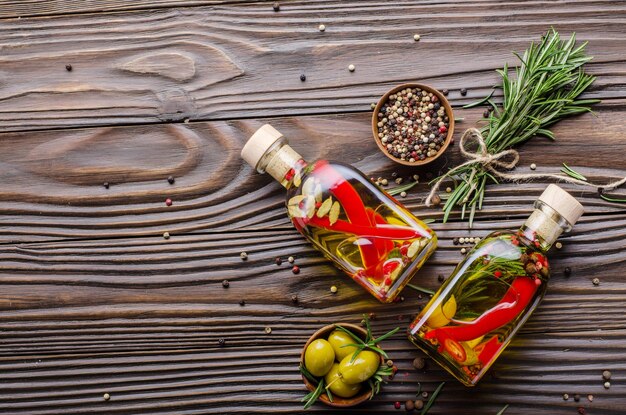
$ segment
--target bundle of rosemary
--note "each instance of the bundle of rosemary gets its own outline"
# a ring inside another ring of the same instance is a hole
[[[584,73],[582,66],[593,58],[584,54],[586,43],[575,46],[575,33],[566,41],[562,41],[555,30],[551,28],[538,44],[532,43],[522,56],[514,52],[522,64],[515,69],[515,79],[509,78],[509,69],[506,64],[503,69],[497,71],[502,79],[501,87],[503,94],[502,106],[498,107],[492,100],[493,92],[481,101],[466,106],[466,108],[489,103],[493,109],[485,124],[480,130],[487,153],[494,155],[524,142],[537,135],[542,135],[554,141],[554,134],[546,128],[567,116],[590,111],[590,105],[600,101],[593,99],[580,100],[576,98],[594,82],[594,77]],[[481,209],[487,183],[499,183],[492,170],[479,162],[472,162],[454,169],[434,181],[447,177],[453,177],[458,183],[443,207],[445,222],[454,208],[460,205],[462,220],[468,212],[471,227],[476,209]]]

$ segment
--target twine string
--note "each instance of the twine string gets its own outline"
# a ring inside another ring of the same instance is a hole
[[[527,181],[538,179],[553,179],[559,181],[591,187],[605,191],[611,191],[626,183],[626,177],[616,181],[603,185],[598,185],[574,178],[565,174],[551,173],[520,174],[505,172],[514,168],[519,161],[519,153],[513,149],[509,149],[495,154],[489,153],[484,139],[480,131],[475,128],[469,128],[463,134],[460,140],[459,145],[461,153],[467,160],[467,161],[451,169],[437,180],[433,186],[425,202],[426,206],[431,206],[431,202],[433,197],[437,192],[441,184],[445,179],[450,178],[467,166],[476,164],[481,166],[496,177],[514,182]],[[471,186],[468,195],[476,189],[476,185],[472,179],[477,170],[473,170],[469,181]],[[467,148],[474,143],[479,147],[473,151]]]

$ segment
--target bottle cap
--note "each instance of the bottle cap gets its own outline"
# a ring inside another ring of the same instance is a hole
[[[267,152],[275,143],[283,138],[283,135],[269,124],[265,124],[256,131],[249,139],[241,151],[241,157],[251,166],[256,169],[259,162]]]
[[[584,210],[583,205],[567,192],[560,187],[554,184],[550,184],[538,199],[549,206],[561,215],[569,224],[573,226],[583,214]]]

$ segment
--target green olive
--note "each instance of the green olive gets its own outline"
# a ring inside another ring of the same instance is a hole
[[[361,384],[349,384],[344,382],[341,377],[339,373],[339,363],[334,363],[330,370],[325,377],[325,381],[326,385],[331,385],[328,388],[332,394],[336,395],[343,398],[348,398],[352,397],[358,393],[361,388]]]
[[[376,372],[380,364],[380,355],[370,350],[364,350],[359,353],[353,361],[351,361],[352,356],[347,356],[341,361],[339,370],[343,381],[349,384],[355,384],[366,381],[368,379]]]
[[[329,342],[323,339],[317,339],[310,343],[305,352],[304,361],[306,369],[314,376],[319,377],[324,376],[331,368],[335,359],[335,354],[333,349]]]
[[[347,356],[352,354],[358,349],[354,346],[350,346],[342,347],[349,344],[353,344],[356,342],[348,334],[339,330],[334,330],[328,338],[328,342],[330,343],[334,350],[336,359],[340,362]]]

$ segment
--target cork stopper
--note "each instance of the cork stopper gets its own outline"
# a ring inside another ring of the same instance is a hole
[[[571,195],[560,187],[554,184],[550,184],[538,199],[559,213],[572,227],[582,215],[584,211],[583,206]]]
[[[283,139],[283,135],[269,124],[265,124],[254,133],[246,143],[241,151],[241,157],[251,166],[256,169],[257,169],[259,163],[264,156],[273,145],[280,140]]]

